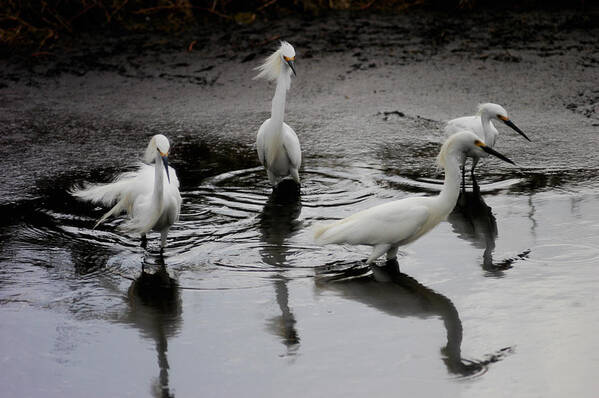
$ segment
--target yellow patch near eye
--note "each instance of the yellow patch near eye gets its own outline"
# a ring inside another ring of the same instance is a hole
[[[504,122],[509,120],[509,118],[501,115],[497,115],[497,116],[500,120],[504,121]]]
[[[476,140],[474,144],[479,147],[485,147],[486,145],[482,142],[478,140]]]
[[[295,60],[295,56],[293,57],[288,57],[284,56],[284,60],[287,62]]]
[[[161,156],[166,157],[164,156],[168,156],[168,152],[166,153],[161,152],[163,151],[159,151]]]

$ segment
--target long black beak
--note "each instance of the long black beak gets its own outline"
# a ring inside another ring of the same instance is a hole
[[[517,127],[512,121],[508,119],[509,120],[504,120],[504,123],[511,128],[517,132],[530,142],[532,142],[531,141],[522,130]]]
[[[293,60],[289,60],[288,62],[287,60],[287,63],[291,69],[295,77],[297,75],[296,72],[295,68],[295,64]]]
[[[513,165],[515,165],[515,163],[511,160],[505,156],[496,151],[491,148],[487,146],[480,146],[481,149],[490,154],[495,156],[500,159]]]
[[[169,166],[168,165],[168,157],[166,156],[161,156],[163,164],[164,165],[169,183],[170,184]]]

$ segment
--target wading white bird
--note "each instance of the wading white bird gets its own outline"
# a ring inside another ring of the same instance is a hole
[[[145,151],[144,159],[147,164],[141,163],[137,170],[119,175],[112,183],[87,185],[80,189],[76,188],[70,191],[74,196],[87,201],[113,207],[98,220],[94,229],[109,217],[118,215],[126,211],[130,219],[118,227],[123,231],[141,234],[143,246],[146,241],[146,235],[151,229],[161,233],[161,250],[164,248],[168,232],[171,226],[178,220],[182,201],[179,190],[179,183],[175,170],[167,164],[170,145],[168,139],[163,135],[158,134],[152,137]],[[148,164],[153,161],[154,165]]]
[[[476,115],[457,118],[449,121],[444,129],[447,136],[459,131],[468,130],[473,132],[489,147],[494,148],[499,133],[493,124],[491,120],[497,120],[504,123],[529,141],[531,141],[522,130],[521,130],[510,120],[506,111],[502,106],[492,103],[483,103],[478,106],[478,111]],[[483,152],[467,156],[472,158],[472,163],[471,176],[474,184],[475,183],[474,170],[481,156],[486,158],[487,154]],[[462,164],[462,186],[465,186],[465,169],[466,157],[464,157]]]
[[[283,178],[290,177],[299,184],[300,180],[298,171],[301,164],[301,150],[298,138],[293,129],[284,122],[286,95],[287,91],[290,87],[292,72],[295,76],[295,52],[291,44],[283,41],[278,49],[266,59],[264,63],[256,68],[260,72],[255,78],[265,78],[269,80],[276,80],[276,90],[272,100],[271,117],[262,123],[258,131],[256,144],[259,160],[266,169],[270,183],[274,188]]]
[[[386,253],[388,261],[395,258],[399,247],[416,240],[429,231],[448,216],[455,206],[460,190],[460,163],[464,156],[476,156],[483,152],[494,155],[507,162],[514,164],[511,160],[495,151],[483,143],[478,136],[469,131],[463,131],[451,135],[442,146],[437,159],[439,164],[445,171],[444,185],[439,195],[430,197],[411,197],[383,204],[364,210],[331,224],[317,227],[314,236],[317,243],[324,244],[344,244],[373,246],[373,251],[367,261],[369,265],[379,257]]]

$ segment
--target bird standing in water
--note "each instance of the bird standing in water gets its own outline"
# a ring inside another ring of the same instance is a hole
[[[514,164],[511,160],[495,151],[480,140],[478,136],[469,131],[463,131],[451,135],[442,146],[437,159],[439,164],[445,171],[444,185],[439,195],[430,197],[413,197],[382,204],[362,211],[331,224],[317,227],[314,236],[317,243],[324,244],[344,244],[373,246],[373,250],[366,264],[371,264],[379,257],[386,253],[388,261],[396,258],[398,247],[413,242],[429,231],[448,216],[455,206],[460,192],[460,163],[464,156],[478,156],[482,153],[491,154],[507,162]]]
[[[445,132],[448,136],[459,131],[467,130],[473,132],[489,147],[494,148],[499,132],[493,125],[492,120],[497,120],[504,123],[530,142],[531,141],[522,130],[521,130],[510,120],[506,111],[502,106],[492,103],[483,103],[478,106],[478,111],[476,115],[462,117],[450,120],[445,127]],[[476,184],[474,173],[475,168],[480,158],[488,156],[485,152],[468,155],[468,157],[472,157],[472,163],[471,176],[473,184]],[[462,165],[462,186],[465,190],[465,169],[466,157],[463,158]]]
[[[301,150],[299,140],[293,129],[284,122],[286,94],[291,82],[291,74],[295,75],[295,50],[289,43],[283,41],[278,49],[266,59],[264,63],[256,68],[260,72],[255,78],[265,78],[269,80],[276,80],[276,90],[272,100],[271,117],[262,123],[258,131],[256,144],[259,160],[265,168],[270,182],[273,187],[286,177],[290,177],[298,184],[300,183],[299,170],[301,163]]]
[[[161,233],[161,252],[165,245],[168,232],[171,226],[178,220],[182,201],[179,190],[179,182],[175,170],[168,165],[168,157],[170,146],[168,139],[163,135],[158,134],[152,137],[145,151],[144,159],[147,164],[141,163],[137,170],[120,174],[112,183],[88,185],[80,189],[74,189],[70,192],[80,199],[113,207],[98,220],[94,229],[109,217],[118,215],[126,211],[130,219],[119,227],[122,231],[140,233],[142,238],[142,246],[146,244],[146,235],[151,229]],[[153,166],[149,163],[154,162]]]

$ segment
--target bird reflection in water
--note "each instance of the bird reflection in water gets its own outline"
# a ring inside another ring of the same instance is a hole
[[[345,298],[360,302],[387,314],[398,317],[414,317],[425,318],[437,316],[441,318],[446,329],[447,343],[441,350],[442,354],[442,359],[450,373],[465,377],[480,374],[486,371],[489,364],[499,361],[513,350],[509,347],[502,349],[480,361],[463,359],[461,355],[462,331],[462,324],[457,310],[451,300],[445,296],[423,285],[413,278],[401,272],[397,260],[388,260],[384,266],[369,267],[361,264],[348,267],[341,262],[328,265],[317,273],[317,282],[319,287],[336,291]]]
[[[300,228],[300,223],[297,219],[301,212],[301,200],[297,184],[292,180],[283,180],[271,193],[259,217],[259,228],[263,245],[260,249],[260,253],[265,264],[271,265],[275,268],[281,268],[281,272],[273,276],[276,298],[281,314],[268,320],[267,329],[273,334],[280,337],[283,343],[287,348],[287,355],[294,355],[299,347],[300,339],[295,327],[296,319],[289,306],[288,276],[284,275],[283,270],[288,267],[287,258],[289,251],[285,241]]]
[[[177,281],[168,274],[163,256],[149,258],[152,262],[144,260],[141,275],[133,281],[128,291],[129,311],[125,320],[138,328],[145,337],[155,339],[158,363],[160,371],[158,379],[152,385],[152,396],[166,398],[174,397],[169,386],[169,365],[167,356],[168,348],[168,338],[174,336],[181,327],[182,319],[182,306],[179,287]],[[148,270],[154,270],[151,274]]]
[[[531,251],[527,250],[513,257],[496,262],[493,259],[493,253],[495,249],[498,232],[496,219],[492,212],[492,208],[488,206],[481,195],[479,186],[475,183],[472,192],[462,190],[454,209],[447,219],[452,226],[453,231],[457,233],[459,237],[472,243],[475,247],[484,249],[482,267],[484,271],[488,272],[488,276],[502,276],[505,271],[512,268],[512,264],[518,260],[526,258]]]

